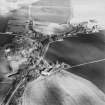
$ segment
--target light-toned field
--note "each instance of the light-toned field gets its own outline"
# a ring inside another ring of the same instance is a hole
[[[72,74],[62,70],[61,72],[58,72],[49,77],[45,77],[45,79],[37,81],[34,81],[28,84],[24,93],[23,100],[23,105],[104,105],[105,103],[105,95],[96,87],[90,82],[84,79]]]
[[[60,24],[62,23],[66,23],[70,15],[70,18],[72,14],[70,5],[70,0],[52,0],[54,1],[50,0],[42,0],[38,2],[33,4],[31,8],[30,9],[30,15],[33,19],[34,20],[36,21],[37,25],[40,25],[41,23],[42,26],[51,22],[60,23]],[[12,31],[23,31],[24,29],[25,22],[26,22],[29,17],[29,9],[28,7],[24,7],[20,9],[15,11],[15,9],[13,12],[10,17],[9,22],[9,29],[7,30]]]

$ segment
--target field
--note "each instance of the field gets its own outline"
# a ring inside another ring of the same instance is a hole
[[[72,13],[71,12],[70,4],[70,0],[52,0],[54,1],[48,0],[46,0],[42,1],[42,0],[38,2],[33,4],[31,8],[30,9],[30,15],[35,21],[38,27],[40,25],[42,26],[46,24],[46,25],[51,22],[60,23],[60,24],[62,23],[66,23],[69,17],[71,17]],[[18,10],[16,10],[12,11],[12,13],[9,19],[8,26],[9,24],[8,31],[23,31],[24,29],[25,22],[26,22],[29,17],[29,8],[25,6],[23,7]]]

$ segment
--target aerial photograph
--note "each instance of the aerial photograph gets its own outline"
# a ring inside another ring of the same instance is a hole
[[[105,105],[105,0],[0,0],[0,105]]]

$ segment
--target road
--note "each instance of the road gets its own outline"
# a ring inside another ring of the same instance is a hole
[[[73,38],[66,39],[62,42],[58,42],[51,44],[51,45],[46,56],[49,60],[50,61],[54,61],[54,62],[58,60],[59,61],[66,62],[66,63],[71,65],[72,66],[83,63],[85,63],[97,60],[104,59],[105,59],[105,31],[95,34],[86,35],[84,34],[77,37],[73,37]],[[74,68],[68,70],[68,71],[78,75],[91,81],[96,85],[102,90],[105,92],[105,60],[103,61],[86,65],[78,67],[74,67]]]
[[[58,61],[60,62],[64,62],[73,66],[81,63],[88,62],[96,60],[104,59],[105,57],[105,31],[101,31],[100,33],[95,34],[91,34],[87,35],[83,34],[78,35],[78,37],[74,37],[72,38],[66,39],[62,42],[58,42],[51,44],[46,55],[46,59],[50,61],[48,62],[54,62]],[[72,93],[72,89],[75,87],[78,87],[78,91],[83,90],[86,91],[86,95],[85,100],[87,100],[87,97],[90,97],[90,94],[93,98],[96,97],[97,97],[95,91],[99,92],[98,95],[100,90],[96,90],[94,89],[94,85],[95,85],[104,92],[105,92],[105,61],[100,62],[96,63],[95,63],[69,69],[67,71],[71,73],[69,75],[66,80],[66,76],[64,80],[64,76],[60,77],[59,76],[56,78],[61,78],[61,80],[57,79],[58,80],[55,80],[55,75],[51,81],[57,81],[58,82],[53,84],[58,84],[57,87],[61,86],[60,90],[57,88],[60,92],[63,88],[65,88],[63,93],[65,92],[67,87],[70,88],[70,93],[73,94],[78,94],[78,92],[76,93],[74,92]],[[57,95],[59,94],[55,92],[55,86],[52,90],[52,87],[49,91],[48,87],[46,91],[42,89],[46,89],[46,88],[42,81],[40,85],[40,88],[38,87],[39,85],[35,85],[35,92],[36,94],[36,91],[41,91],[41,93],[37,96],[34,97],[37,99],[34,99],[39,101],[37,101],[35,102],[42,102],[43,100],[42,101],[39,100],[43,96],[45,95],[45,92],[48,92],[48,96],[45,96],[48,98],[44,99],[49,102],[48,103],[53,102],[51,103],[55,102],[54,103],[54,105],[59,102],[59,100],[58,98],[56,102],[53,95],[51,95],[53,90],[54,93],[52,94],[57,94]],[[5,84],[2,84],[0,88],[0,92],[1,96],[7,92],[9,85]],[[2,36],[2,40],[0,42],[3,47],[3,45],[4,43],[10,41],[11,37],[7,37],[3,35],[0,36]],[[76,77],[75,79],[68,79],[76,76],[71,76],[74,74],[80,76],[81,77]],[[60,85],[66,83],[66,82],[70,84],[69,87],[68,86],[68,84],[63,85],[66,87],[64,87]],[[92,84],[85,80],[85,82],[84,79],[86,79],[92,82],[94,84]],[[94,103],[90,100],[92,99],[88,98],[91,103],[93,104],[90,105],[94,105]],[[100,98],[96,98],[96,100],[101,100],[100,99]],[[84,105],[82,101],[80,101],[81,105],[83,104]],[[91,91],[94,90],[94,92],[93,93],[89,92]],[[78,78],[82,77],[80,81]],[[48,101],[50,99],[55,101]],[[49,82],[47,81],[48,82],[48,86],[50,86]],[[85,85],[85,87],[84,88],[81,86]],[[97,103],[96,105],[100,105],[101,104]],[[2,81],[3,79],[3,75],[1,79]],[[44,105],[46,105],[47,104],[46,101]],[[79,93],[80,97],[82,96]],[[30,85],[33,87],[34,85]],[[44,104],[41,104],[39,105],[43,105]],[[80,84],[77,83],[80,82]],[[87,88],[86,89],[86,90],[83,89]],[[29,93],[28,91],[27,95]],[[51,96],[51,97],[49,96],[50,94]],[[62,96],[65,97],[65,95]],[[82,99],[84,97],[83,95]],[[69,101],[72,102],[72,100]],[[67,101],[66,101],[64,102],[69,102]],[[7,71],[8,73],[8,68]],[[72,72],[73,74],[71,74]],[[54,82],[50,82],[52,83]],[[80,89],[79,87],[80,85]],[[29,88],[31,88],[30,86]],[[33,95],[35,95],[34,93]],[[64,100],[66,100],[65,98]],[[99,102],[101,101],[97,101]],[[72,105],[74,105],[73,103]],[[103,105],[102,103],[101,105]],[[49,92],[50,91],[52,92]],[[95,95],[92,95],[93,94]]]

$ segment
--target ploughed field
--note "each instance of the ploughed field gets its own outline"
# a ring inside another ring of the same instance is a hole
[[[50,77],[50,76],[40,82],[39,83],[34,81],[30,84],[28,85],[24,98],[24,102],[26,103],[27,98],[29,98],[29,102],[31,99],[32,105],[36,102],[37,104],[44,105],[51,103],[55,105],[59,103],[59,104],[64,105],[61,103],[66,103],[67,105],[72,104],[72,105],[76,105],[74,101],[72,101],[72,99],[74,100],[79,101],[80,105],[81,105],[87,102],[87,104],[94,105],[104,105],[104,97],[103,93],[100,93],[100,90],[104,92],[105,94],[105,61],[101,61],[101,62],[94,63],[78,67],[73,68],[66,71],[61,72],[60,75],[58,72],[57,74]],[[60,62],[65,62],[73,66],[81,63],[88,62],[96,60],[104,59],[105,57],[105,35],[104,31],[100,31],[99,33],[92,34],[86,35],[88,34],[78,34],[77,37],[68,38],[61,42],[52,43],[50,46],[46,55],[46,59],[50,62],[56,62],[57,60]],[[0,81],[3,82],[9,82],[7,83],[0,83],[0,90],[1,100],[4,95],[8,90],[11,84],[11,81],[4,79],[3,75],[7,72],[10,72],[7,65],[3,66],[1,62],[0,69]],[[11,36],[11,37],[7,34],[0,34],[0,45],[2,46],[6,43],[10,43],[12,39],[15,36]],[[36,96],[36,92],[37,92],[40,91],[38,96]],[[92,82],[93,84],[89,82],[83,79],[86,79]],[[96,89],[96,87],[92,85],[96,85],[99,89]],[[76,96],[78,96],[77,99],[73,99]],[[35,96],[33,100],[32,95]],[[41,97],[43,96],[47,97],[45,98]],[[28,96],[30,95],[30,99]],[[83,77],[80,79],[78,78]],[[32,87],[34,86],[35,88]],[[76,87],[78,88],[73,88]],[[31,92],[30,90],[31,87]],[[57,96],[59,97],[54,97]]]
[[[86,65],[78,67],[75,67],[62,72],[54,75],[37,83],[37,85],[35,81],[31,83],[27,86],[26,93],[24,98],[27,99],[27,94],[30,93],[30,98],[31,102],[35,103],[35,102],[40,105],[49,105],[51,102],[51,105],[67,105],[71,104],[72,105],[76,105],[76,103],[79,99],[79,104],[82,105],[86,104],[86,105],[90,104],[91,105],[104,105],[104,95],[99,91],[102,90],[105,94],[105,61],[101,61],[103,62],[99,62]],[[85,34],[79,34],[78,37],[68,38],[61,42],[58,42],[51,44],[46,55],[46,59],[50,62],[54,62],[58,60],[60,62],[65,62],[71,65],[71,66],[96,60],[104,59],[105,57],[105,31],[98,32],[100,33],[87,35]],[[44,2],[42,1],[38,3],[33,5],[31,9],[31,15],[32,17],[35,21],[36,27],[41,28],[49,24],[49,22],[66,23],[67,20],[69,16],[71,9],[70,11],[69,3],[68,1],[62,0],[64,2],[60,2],[60,0],[56,3],[55,4],[55,0],[52,0],[52,1],[51,5],[47,0]],[[29,8],[26,7],[22,8],[17,11],[14,10],[8,17],[0,17],[0,29],[1,32],[10,31],[17,32],[21,32],[25,31],[25,22],[27,21],[28,17],[28,9]],[[11,84],[11,81],[7,80],[5,80],[3,75],[4,75],[2,70],[5,70],[5,73],[9,71],[8,66],[4,68],[2,67],[2,63],[1,62],[0,73],[0,82],[9,82],[7,83],[0,83],[0,96],[2,101],[2,98],[7,92]],[[11,41],[14,36],[10,36],[7,34],[0,34],[0,46],[2,46],[6,43],[10,43]],[[93,85],[95,85],[100,89],[98,89]],[[35,99],[31,99],[33,95]],[[74,99],[76,95],[77,97],[78,95],[77,99]],[[35,96],[37,92],[39,95]],[[90,80],[93,84],[89,83]],[[75,100],[75,101],[72,101],[72,99]],[[7,28],[7,24],[8,22],[8,26]],[[83,80],[86,79],[88,80]],[[31,92],[30,90],[31,87]],[[45,96],[46,98],[43,97]]]

